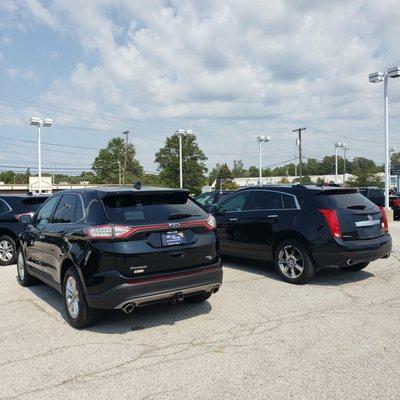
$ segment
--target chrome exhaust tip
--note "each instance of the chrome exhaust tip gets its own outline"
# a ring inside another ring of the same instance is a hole
[[[218,292],[220,287],[218,284],[217,286],[216,286],[212,289],[212,293],[214,294]]]
[[[354,264],[354,260],[352,259],[348,259],[347,261],[347,265],[350,266]]]
[[[127,314],[129,314],[133,312],[135,308],[135,304],[133,303],[130,303],[126,304],[126,305],[122,307],[122,311]]]

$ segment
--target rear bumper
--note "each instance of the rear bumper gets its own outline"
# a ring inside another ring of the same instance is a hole
[[[137,307],[157,302],[168,301],[173,301],[177,294],[188,296],[208,292],[212,292],[221,286],[223,274],[221,262],[208,266],[175,273],[143,278],[144,279],[128,280],[109,289],[101,293],[95,294],[86,293],[86,298],[90,307],[100,309],[120,309],[125,305],[129,303],[134,303]]]
[[[320,268],[333,265],[338,266],[347,266],[350,259],[353,264],[365,262],[370,262],[386,256],[392,251],[392,240],[390,235],[386,235],[380,238],[368,240],[349,241],[335,240],[335,244],[329,246],[329,250],[319,249],[313,252],[313,257],[318,267]]]

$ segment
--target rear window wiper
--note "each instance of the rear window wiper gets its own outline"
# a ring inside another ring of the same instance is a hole
[[[349,209],[363,210],[367,207],[364,205],[350,205],[346,207]]]
[[[198,214],[182,213],[173,213],[169,215],[169,220],[173,220],[187,218],[195,216],[202,216]]]

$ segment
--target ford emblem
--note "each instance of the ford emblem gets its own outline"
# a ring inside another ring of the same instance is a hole
[[[169,223],[169,227],[174,228],[179,228],[180,227],[180,223]]]

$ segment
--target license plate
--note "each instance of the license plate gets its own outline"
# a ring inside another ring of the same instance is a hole
[[[162,245],[164,246],[168,246],[179,245],[184,243],[184,236],[183,232],[174,231],[172,232],[161,233]]]

